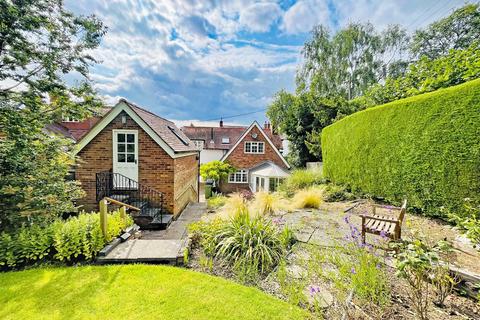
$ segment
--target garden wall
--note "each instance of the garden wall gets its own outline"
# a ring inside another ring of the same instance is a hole
[[[409,205],[421,209],[425,214],[442,216],[438,208],[442,206],[452,209],[461,209],[465,198],[469,198],[475,203],[480,203],[480,79],[464,84],[371,108],[351,115],[325,128],[322,133],[322,147],[325,177],[333,182],[347,185],[355,192],[361,192],[384,198],[388,201],[398,204],[404,196],[408,199]]]

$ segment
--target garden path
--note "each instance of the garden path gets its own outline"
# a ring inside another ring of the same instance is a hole
[[[191,203],[185,209],[178,219],[173,222],[166,230],[142,231],[139,237],[134,237],[120,244],[105,256],[97,258],[97,262],[106,264],[117,263],[163,263],[176,265],[183,263],[183,252],[187,245],[187,226],[192,222],[199,220],[201,216],[206,210],[206,203]]]

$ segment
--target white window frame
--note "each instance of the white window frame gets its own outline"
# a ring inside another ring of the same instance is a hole
[[[224,144],[230,144],[230,138],[228,137],[222,137],[222,139],[221,143]]]
[[[66,117],[62,117],[62,122],[67,122],[71,123],[80,122],[79,120],[74,118],[75,117],[68,116],[64,116]]]
[[[244,144],[244,153],[247,154],[264,154],[265,152],[265,143],[262,141],[246,141]],[[262,145],[262,152],[259,152],[259,146]],[[250,146],[249,151],[247,151],[247,147],[248,143]],[[256,151],[252,151],[255,145]]]
[[[241,169],[234,173],[228,175],[228,182],[231,183],[237,183],[248,184],[248,170],[244,169]]]
[[[199,150],[203,150],[204,149],[205,141],[203,140],[192,140],[194,144]]]

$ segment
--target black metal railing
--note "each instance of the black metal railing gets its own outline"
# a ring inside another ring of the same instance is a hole
[[[163,193],[149,187],[141,184],[136,181],[118,173],[114,173],[109,171],[96,173],[96,198],[97,202],[106,197],[112,198],[130,205],[141,208],[141,214],[147,214],[162,221],[164,212],[163,208],[164,202],[164,195]]]

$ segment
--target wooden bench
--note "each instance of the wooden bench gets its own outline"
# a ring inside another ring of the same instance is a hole
[[[401,208],[382,205],[372,204],[372,215],[361,215],[362,219],[362,242],[365,243],[366,233],[378,235],[382,235],[389,238],[393,240],[399,240],[401,237],[401,230],[406,211],[407,201],[406,198],[403,203]],[[392,212],[389,214],[377,214],[376,208],[380,208],[389,210]]]

